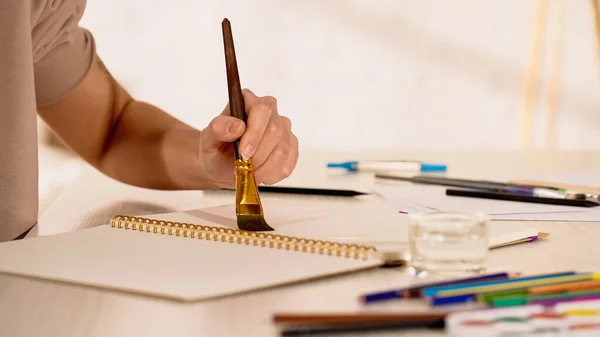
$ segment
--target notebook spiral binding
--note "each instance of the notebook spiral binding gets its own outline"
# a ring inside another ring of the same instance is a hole
[[[332,256],[367,260],[372,252],[376,250],[373,246],[350,244],[328,241],[308,239],[290,236],[247,231],[235,229],[199,225],[187,223],[159,220],[141,217],[135,217],[118,215],[111,218],[111,227],[167,235],[172,235],[184,237],[224,242],[235,244],[242,244],[272,248],[298,251],[315,254],[324,254]]]

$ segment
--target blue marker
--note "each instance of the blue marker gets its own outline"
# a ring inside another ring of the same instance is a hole
[[[443,172],[447,170],[446,165],[438,164],[425,163],[417,161],[387,160],[379,161],[381,160],[367,160],[365,161],[350,161],[338,163],[330,163],[326,166],[329,168],[342,168],[352,172],[362,171],[375,172]]]

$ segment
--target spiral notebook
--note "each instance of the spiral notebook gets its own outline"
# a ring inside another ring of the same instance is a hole
[[[205,209],[140,217],[116,215],[109,224],[73,232],[10,242],[0,244],[0,272],[4,273],[166,298],[181,301],[198,301],[371,269],[385,264],[386,256],[381,255],[381,243],[391,239],[406,243],[407,231],[407,217],[382,208],[348,210],[320,208],[313,205],[286,204],[281,201],[266,205],[266,219],[276,230],[272,232],[249,232],[238,230],[235,221],[235,205],[226,205]],[[507,227],[503,225],[491,231],[494,243],[508,243],[531,234],[534,229],[527,227]]]
[[[383,264],[382,260],[373,256],[373,247],[282,235],[265,232],[248,232],[221,226],[212,226],[139,217],[115,216],[110,224],[63,234],[39,237],[0,244],[0,272],[9,274],[107,289],[186,302],[204,300],[359,271],[377,267]]]

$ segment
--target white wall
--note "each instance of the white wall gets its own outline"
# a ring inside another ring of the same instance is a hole
[[[490,149],[518,149],[519,119],[523,109],[523,76],[531,51],[536,0],[256,0],[251,1],[217,0],[88,0],[88,7],[82,24],[94,32],[100,54],[110,69],[136,97],[154,103],[187,122],[201,128],[220,112],[227,99],[221,27],[222,17],[228,17],[232,22],[242,84],[261,94],[278,97],[281,113],[290,117],[302,146],[307,148]],[[558,146],[562,149],[600,149],[600,75],[591,8],[588,0],[566,0],[561,106],[559,114]],[[535,147],[544,148],[545,126],[544,110],[536,113]]]

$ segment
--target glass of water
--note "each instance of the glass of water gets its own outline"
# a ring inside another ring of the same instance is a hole
[[[452,273],[481,272],[485,270],[489,250],[488,217],[482,214],[448,213],[444,212],[410,214],[409,238],[410,246],[410,266],[414,274],[421,275],[429,273],[448,272]]]

